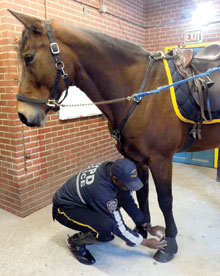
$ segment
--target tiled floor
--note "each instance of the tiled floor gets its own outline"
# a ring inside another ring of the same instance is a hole
[[[173,186],[174,204],[174,214],[179,231],[178,238],[179,252],[171,262],[166,264],[157,263],[152,257],[155,251],[143,247],[129,248],[123,241],[116,238],[110,243],[99,243],[88,247],[91,252],[97,260],[93,266],[86,266],[79,263],[73,257],[66,244],[67,235],[74,232],[51,220],[51,205],[25,218],[20,218],[0,209],[0,276],[7,276],[79,276],[100,276],[104,275],[137,276],[141,275],[160,276],[220,276],[220,183],[216,182],[216,170],[212,169],[175,163],[174,168]],[[158,206],[154,186],[151,179],[150,204],[153,224],[163,224],[163,219]],[[124,214],[125,220],[129,226],[133,227],[131,220]]]

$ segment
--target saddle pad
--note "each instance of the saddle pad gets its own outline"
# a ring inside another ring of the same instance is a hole
[[[171,97],[173,106],[176,113],[176,114],[181,121],[188,123],[194,124],[199,121],[198,115],[199,113],[200,108],[197,104],[192,96],[187,82],[178,86],[172,87],[170,89]],[[173,59],[168,60],[164,59],[163,60],[168,80],[168,83],[171,84],[178,81],[183,79],[183,78],[176,68]],[[214,118],[210,121],[203,121],[202,124],[208,124],[219,123],[220,121],[220,110],[212,113],[212,118]]]

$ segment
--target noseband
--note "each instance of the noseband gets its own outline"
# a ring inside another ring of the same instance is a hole
[[[52,56],[54,57],[56,70],[56,75],[54,83],[49,97],[47,100],[34,98],[27,97],[19,94],[16,95],[17,100],[24,102],[32,103],[37,104],[45,104],[48,106],[53,108],[53,111],[57,111],[59,110],[59,106],[66,97],[68,93],[69,83],[69,79],[68,75],[64,70],[64,64],[61,60],[59,54],[60,52],[58,44],[55,42],[54,38],[49,21],[45,21],[46,29],[47,29],[47,33],[50,44],[50,48]],[[66,87],[65,95],[61,102],[57,102],[56,98],[56,94],[61,75]]]

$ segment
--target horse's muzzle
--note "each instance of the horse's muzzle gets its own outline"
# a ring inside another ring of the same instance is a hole
[[[46,117],[43,118],[43,120],[42,120],[42,116],[39,115],[39,114],[30,120],[28,120],[26,116],[23,114],[18,112],[19,119],[20,119],[22,123],[29,127],[35,127],[44,126],[44,125],[46,121]]]
[[[18,116],[22,123],[23,123],[29,127],[41,126],[45,126],[44,125],[46,121],[46,115],[44,110],[39,105],[35,104],[30,104],[18,101],[17,104],[17,108]]]
[[[28,122],[27,118],[22,114],[20,113],[18,113],[19,118],[23,124],[27,125],[29,127],[40,126],[41,125],[39,121],[37,120],[36,120],[32,122]]]

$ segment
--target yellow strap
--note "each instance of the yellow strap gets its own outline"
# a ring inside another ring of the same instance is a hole
[[[60,210],[58,207],[58,213],[65,216],[69,221],[73,221],[72,222],[84,227],[86,227],[90,229],[94,232],[96,233],[96,238],[100,237],[99,236],[99,233],[93,228],[90,226],[76,221],[68,217],[65,212],[61,211]]]
[[[172,87],[174,86],[170,87],[170,91],[173,107],[176,114],[180,120],[186,123],[196,124],[195,123],[195,122],[184,117],[182,115],[179,110],[176,98],[174,87]],[[172,84],[173,83],[172,78],[169,67],[168,63],[166,59],[163,59],[163,61],[166,73],[168,80],[168,84]],[[215,120],[207,121],[203,121],[202,124],[210,124],[219,123],[220,121],[220,119],[213,119]],[[162,52],[160,52],[161,56],[164,56],[164,53]]]

